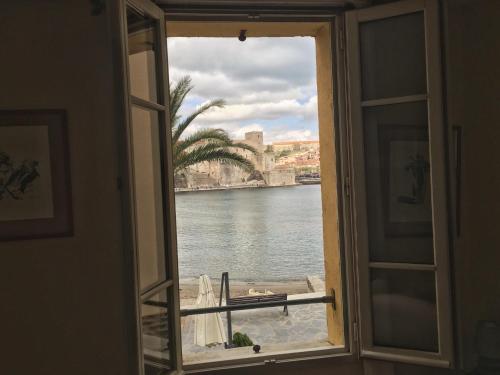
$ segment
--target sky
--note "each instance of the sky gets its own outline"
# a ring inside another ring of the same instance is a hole
[[[170,81],[174,83],[184,76],[190,75],[194,88],[187,97],[181,110],[181,115],[189,114],[198,106],[210,100],[222,98],[228,104],[223,108],[214,108],[197,118],[186,131],[186,136],[201,128],[221,128],[227,131],[233,139],[244,139],[244,132],[260,130],[264,132],[264,142],[268,144],[279,141],[300,140],[318,140],[318,134],[316,75],[314,37],[278,38],[248,38],[244,43],[235,38],[168,38],[169,70]]]

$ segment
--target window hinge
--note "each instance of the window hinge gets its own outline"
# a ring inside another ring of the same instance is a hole
[[[344,32],[343,28],[340,28],[339,31],[339,47],[342,52],[344,49]]]
[[[358,324],[357,322],[353,322],[353,336],[354,342],[358,342],[359,339],[358,334]]]
[[[331,290],[332,302],[331,301],[332,308],[335,312],[337,308],[336,300],[336,296],[335,289],[332,288]]]
[[[350,188],[351,190],[350,177],[348,176],[346,176],[344,181],[344,185],[345,193],[347,197],[350,197]]]

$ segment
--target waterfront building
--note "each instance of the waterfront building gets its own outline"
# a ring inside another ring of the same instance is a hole
[[[234,148],[232,151],[237,153],[252,161],[255,166],[255,171],[251,173],[232,165],[220,161],[203,162],[187,168],[179,172],[175,177],[176,188],[198,189],[196,188],[236,187],[248,185],[251,186],[274,186],[295,185],[295,172],[293,166],[289,166],[277,168],[275,153],[272,148],[264,144],[264,137],[262,131],[253,131],[245,133],[244,139],[239,140],[235,140],[235,143],[244,143],[253,147],[257,150],[256,154],[244,149]]]

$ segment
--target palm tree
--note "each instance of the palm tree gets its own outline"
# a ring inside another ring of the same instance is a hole
[[[178,112],[186,96],[192,89],[191,79],[188,75],[179,80],[174,87],[170,86],[170,118],[172,129],[173,157],[174,173],[181,171],[189,166],[208,161],[217,161],[239,167],[246,171],[251,172],[255,169],[254,164],[243,156],[233,151],[236,148],[247,150],[255,154],[257,150],[251,146],[240,142],[234,143],[230,138],[227,132],[222,129],[215,129],[209,128],[201,129],[190,135],[181,139],[182,134],[197,117],[213,107],[223,107],[226,103],[221,99],[213,100],[201,106],[188,116],[182,119]]]

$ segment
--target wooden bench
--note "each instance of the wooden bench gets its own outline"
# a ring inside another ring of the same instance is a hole
[[[240,305],[252,303],[259,303],[279,301],[287,301],[287,293],[275,294],[258,295],[252,296],[234,297],[232,298],[230,297],[229,280],[228,272],[224,272],[223,271],[221,281],[219,302],[219,306],[222,306],[223,295],[225,289],[226,305]],[[235,347],[232,342],[232,330],[231,311],[226,311],[228,336],[227,338],[228,342],[225,344],[225,348],[228,349]],[[284,305],[283,313],[288,317],[288,310],[287,305]]]
[[[229,298],[225,301],[227,305],[239,305],[251,303],[271,302],[280,301],[287,301],[287,293],[281,293],[279,294],[270,294],[264,295],[246,296]],[[286,316],[288,316],[288,310],[287,305],[285,305],[283,311]]]

